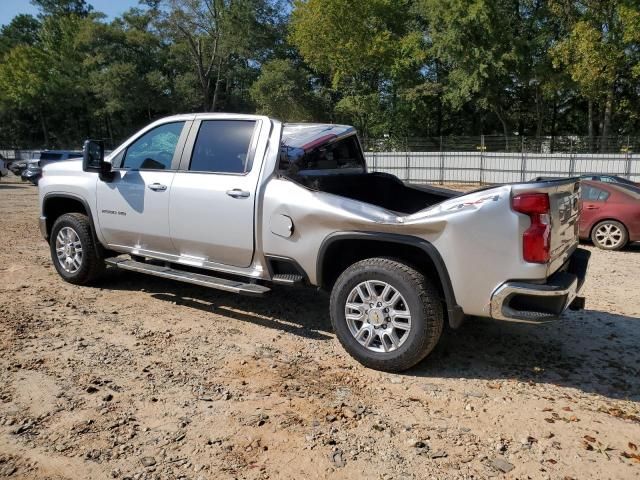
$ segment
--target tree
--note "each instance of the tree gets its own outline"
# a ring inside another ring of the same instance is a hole
[[[555,13],[560,16],[567,27],[568,34],[551,51],[555,66],[566,70],[577,85],[582,95],[589,100],[588,129],[590,138],[593,139],[593,103],[599,103],[601,112],[599,126],[599,131],[603,139],[600,145],[601,150],[607,149],[606,138],[610,133],[610,126],[615,107],[616,94],[621,82],[634,71],[634,62],[637,66],[640,45],[639,32],[640,7],[637,2],[609,0],[583,0],[569,3],[558,1],[554,3]]]
[[[515,73],[518,69],[518,56],[514,29],[516,12],[513,5],[519,3],[508,0],[498,0],[490,2],[483,0],[421,0],[418,5],[419,12],[427,22],[431,54],[440,62],[447,73],[446,78],[443,82],[443,99],[451,108],[458,109],[468,102],[475,101],[481,108],[490,110],[496,115],[501,125],[505,138],[510,132],[507,113],[509,106],[513,104],[513,95],[516,85]]]
[[[389,0],[310,0],[306,1],[296,0],[291,22],[291,41],[300,51],[305,61],[318,71],[330,74],[334,89],[351,79],[374,90],[378,88],[378,82],[384,75],[389,73],[393,65],[401,55],[397,42],[402,38],[402,17],[407,7],[407,1],[402,5]]]
[[[297,0],[292,14],[290,40],[300,52],[305,62],[311,66],[319,77],[325,76],[329,78],[338,116],[359,125],[365,134],[372,133],[365,129],[384,123],[385,109],[389,103],[386,99],[397,95],[396,88],[406,76],[408,71],[415,71],[419,66],[421,55],[421,35],[409,27],[410,2],[385,0]]]
[[[311,76],[302,68],[293,64],[290,60],[282,59],[276,59],[266,63],[262,66],[260,75],[250,88],[251,96],[257,107],[258,113],[275,117],[285,121],[309,121],[319,117],[318,110],[319,99],[311,89]]]
[[[172,48],[174,57],[186,55],[197,79],[202,101],[202,110],[213,111],[217,110],[223,84],[228,89],[233,86],[227,76],[228,72],[235,70],[240,66],[249,67],[249,62],[261,56],[257,51],[274,30],[272,25],[278,20],[277,9],[279,3],[265,0],[238,0],[229,2],[224,0],[167,0],[169,11],[163,18],[162,28],[166,28],[173,43]]]
[[[35,115],[40,121],[42,130],[44,145],[49,146],[49,132],[44,112],[50,99],[49,93],[50,87],[47,76],[47,59],[42,51],[32,46],[18,45],[11,50],[0,65],[0,104],[5,108],[11,108],[21,111],[26,111]]]
[[[171,112],[169,97],[173,91],[170,79],[172,73],[166,68],[168,53],[166,47],[152,25],[153,14],[139,9],[131,9],[110,24],[95,22],[87,22],[79,29],[76,45],[83,53],[83,64],[86,68],[89,92],[98,108],[91,109],[92,118],[104,126],[108,137],[113,143],[131,129],[149,121],[159,114]]]
[[[18,45],[33,45],[37,42],[40,26],[40,22],[33,16],[25,14],[19,14],[11,20],[10,24],[0,27],[0,57],[9,52],[14,47]]]
[[[41,17],[65,15],[87,16],[94,8],[85,1],[87,0],[31,0],[32,4],[41,10]]]

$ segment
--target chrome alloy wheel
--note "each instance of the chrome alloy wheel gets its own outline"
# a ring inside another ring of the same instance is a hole
[[[57,233],[55,246],[57,258],[62,269],[68,273],[76,273],[82,265],[83,253],[81,242],[77,233],[72,227],[64,227]]]
[[[369,350],[375,352],[391,352],[402,346],[409,336],[411,328],[411,314],[407,303],[402,295],[391,285],[383,281],[369,280],[359,284],[349,292],[345,306],[345,316],[349,330],[353,336],[358,342]]]
[[[614,224],[605,223],[598,227],[595,233],[595,237],[598,243],[603,246],[609,248],[614,248],[618,247],[623,240],[624,235],[620,228]]]

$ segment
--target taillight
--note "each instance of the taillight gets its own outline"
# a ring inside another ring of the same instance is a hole
[[[532,263],[545,263],[549,261],[550,257],[550,236],[551,232],[550,215],[550,205],[548,193],[529,193],[516,196],[512,198],[512,208],[516,211],[530,216],[531,226],[523,233],[523,256],[525,261]]]

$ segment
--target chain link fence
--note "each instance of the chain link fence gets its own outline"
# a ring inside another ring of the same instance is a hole
[[[521,182],[540,176],[570,176],[588,173],[598,173],[622,176],[640,182],[640,141],[640,137],[592,137],[571,136],[557,137],[452,136],[421,138],[363,138],[363,145],[370,170],[391,173],[406,181],[417,183],[464,183],[475,184]]]

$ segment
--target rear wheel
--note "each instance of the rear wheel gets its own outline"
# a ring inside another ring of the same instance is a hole
[[[338,338],[348,353],[365,366],[379,370],[395,372],[405,370],[415,365],[429,354],[436,345],[442,333],[444,321],[443,309],[437,290],[425,276],[411,267],[399,261],[385,258],[371,258],[356,263],[344,271],[333,287],[330,307],[332,324]]]
[[[618,250],[622,248],[627,244],[628,238],[628,234],[626,228],[622,223],[612,220],[606,220],[599,223],[593,228],[591,236],[592,242],[599,248],[607,250]]]
[[[56,270],[63,279],[71,283],[82,285],[90,284],[98,278],[104,269],[104,262],[102,256],[98,254],[91,230],[91,225],[87,216],[79,213],[69,213],[61,216],[54,223],[50,238],[50,247],[52,259]]]

